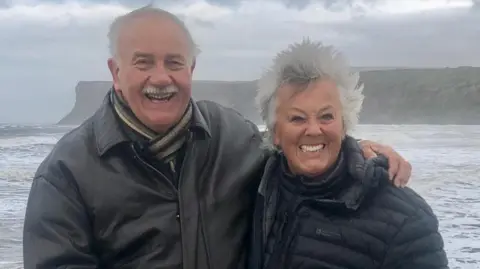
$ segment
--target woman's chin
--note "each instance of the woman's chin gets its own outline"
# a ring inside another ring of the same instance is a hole
[[[328,170],[328,168],[326,164],[321,164],[323,165],[318,164],[317,165],[307,166],[303,167],[302,172],[303,175],[311,177],[320,176]]]

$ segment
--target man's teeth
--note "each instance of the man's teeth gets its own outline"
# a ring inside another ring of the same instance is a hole
[[[175,93],[158,93],[146,92],[145,94],[149,99],[162,100],[166,100],[171,98],[174,94]]]
[[[320,144],[316,145],[303,145],[299,148],[304,152],[314,152],[322,150],[325,146],[325,144]]]

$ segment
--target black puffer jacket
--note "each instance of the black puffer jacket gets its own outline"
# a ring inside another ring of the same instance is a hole
[[[34,179],[27,206],[24,229],[24,269],[31,269],[171,269],[175,268],[222,269],[244,268],[254,199],[266,158],[260,149],[261,137],[255,125],[231,109],[206,101],[196,102],[193,107],[193,119],[180,173],[178,190],[162,172],[143,157],[124,134],[107,98],[101,108],[83,124],[62,138],[38,169]]]
[[[254,220],[254,231],[251,250],[250,269],[310,268],[325,269],[444,269],[449,267],[442,239],[438,231],[438,222],[432,210],[422,198],[409,188],[397,188],[389,184],[386,159],[382,157],[365,161],[357,144],[352,138],[348,137],[344,142],[337,166],[328,173],[328,177],[313,182],[309,179],[291,176],[281,154],[274,156],[268,161],[259,191]]]

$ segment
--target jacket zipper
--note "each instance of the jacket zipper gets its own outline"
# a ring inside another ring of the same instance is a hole
[[[205,203],[205,202],[198,197],[199,193],[199,192],[198,188],[195,188],[196,194],[197,194],[198,204],[198,211],[200,222],[199,220],[199,225],[202,233],[202,237],[204,245],[206,258],[207,268],[213,269],[215,267],[211,260],[211,256],[210,245],[208,240],[207,231],[205,227],[206,223],[205,224],[205,219],[203,213],[203,208],[206,208]]]
[[[254,205],[253,231],[252,229],[253,234],[252,241],[250,243],[250,251],[253,251],[250,258],[252,262],[247,263],[252,267],[249,269],[262,269],[264,262],[263,256],[264,250],[264,242],[262,237],[261,239],[261,235],[265,232],[263,228],[264,218],[263,214],[263,210],[265,206],[264,204],[264,200],[263,199],[259,205],[257,200]],[[260,220],[255,217],[259,215],[259,211],[261,215]]]
[[[286,264],[282,264],[284,263],[287,247],[288,249],[289,236],[294,220],[292,221],[289,220],[290,214],[286,211],[283,216],[283,219],[281,232],[280,243],[275,249],[271,256],[269,261],[269,265],[267,268],[271,269],[275,269],[286,268]]]
[[[182,181],[183,177],[184,173],[183,174],[185,164],[190,154],[193,149],[193,145],[191,146],[192,137],[192,133],[190,132],[189,131],[187,140],[184,146],[185,146],[185,154],[183,158],[179,173],[178,174],[177,180],[178,190],[178,198],[179,210],[178,214],[180,215],[179,222],[183,214],[182,213],[182,192],[180,191],[182,187],[183,179]]]
[[[134,154],[133,158],[140,162],[140,164],[149,169],[158,175],[162,178],[166,180],[172,189],[176,192],[176,189],[172,182],[159,170],[144,160],[138,153],[133,144],[132,145],[132,150]]]
[[[180,191],[182,184],[183,172],[183,168],[190,154],[189,154],[193,149],[193,144],[191,145],[192,138],[192,134],[190,131],[186,144],[186,148],[185,155],[182,162],[178,176],[178,190],[174,185],[163,173],[153,166],[144,160],[138,153],[133,144],[132,145],[132,150],[134,154],[134,159],[138,160],[141,164],[159,175],[168,182],[168,183],[177,194],[178,200],[178,219],[180,227],[180,231],[184,230],[183,229],[183,223],[181,220],[182,212],[182,196]],[[201,225],[202,231],[204,235],[205,250],[207,257],[208,268],[211,268],[210,252],[208,246],[206,239],[205,231],[201,209],[199,207],[199,213],[202,220]]]
[[[180,228],[180,235],[182,248],[182,252],[185,252],[185,248],[184,239],[185,241],[183,230],[184,232],[184,224],[181,220],[182,216],[184,215],[182,211],[182,204],[183,206],[182,199],[182,192],[180,191],[183,186],[183,180],[182,182],[184,167],[187,159],[191,150],[190,144],[191,140],[191,134],[189,131],[187,140],[184,146],[185,146],[185,152],[177,179],[178,193],[178,220]],[[184,259],[185,255],[182,255],[182,264],[185,265],[186,263]]]
[[[295,234],[291,234],[295,227],[297,222],[297,218],[295,217],[295,213],[300,206],[301,206],[302,202],[297,200],[291,207],[286,209],[287,210],[284,215],[281,232],[281,237],[279,246],[275,248],[274,252],[273,252],[269,262],[270,265],[266,268],[273,269],[287,268],[288,265],[285,262],[287,258],[287,252],[289,245]],[[271,263],[270,261],[275,261]]]
[[[187,160],[191,153],[194,149],[194,144],[192,144],[192,139],[193,135],[192,132],[189,132],[188,137],[186,144],[186,148],[185,155],[182,162],[179,173],[178,182],[179,189],[178,193],[179,201],[179,213],[182,217],[182,192],[180,191],[182,184],[184,166]],[[206,231],[204,225],[204,219],[202,213],[201,207],[203,206],[203,202],[199,201],[199,209],[198,213],[200,218],[200,222],[199,223],[203,236],[205,251],[206,256],[207,268],[213,268],[211,264],[210,256],[210,252],[208,246],[208,242],[206,238]],[[183,224],[180,217],[179,219],[181,230],[183,230]],[[196,189],[197,194],[198,196],[198,192]],[[182,240],[183,242],[183,237]]]

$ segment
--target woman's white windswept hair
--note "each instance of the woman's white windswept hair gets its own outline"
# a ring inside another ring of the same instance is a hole
[[[269,149],[277,149],[273,144],[273,133],[276,119],[275,116],[277,105],[277,91],[282,85],[289,84],[298,85],[299,90],[306,89],[309,83],[323,79],[331,79],[336,83],[340,93],[342,108],[344,131],[349,134],[357,124],[364,98],[363,91],[363,84],[359,82],[359,74],[351,71],[349,64],[345,57],[332,46],[325,46],[320,42],[313,42],[306,38],[302,42],[292,44],[286,49],[278,53],[273,60],[273,64],[259,79],[256,99],[256,103],[260,111],[260,114],[267,128],[265,133],[266,145]]]

